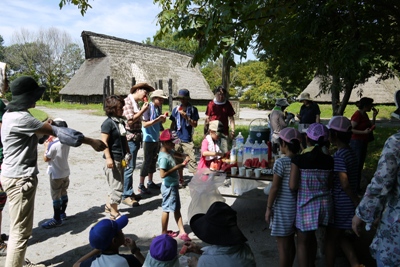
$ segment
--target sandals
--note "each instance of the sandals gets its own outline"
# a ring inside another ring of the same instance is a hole
[[[118,212],[118,213],[114,215],[110,213],[110,219],[114,221],[118,219],[122,216],[121,213]]]
[[[178,236],[178,232],[175,232],[171,230],[168,230],[167,233],[167,235],[173,238],[177,237]]]
[[[107,205],[109,204],[105,204],[105,213],[110,213],[111,212],[111,208]]]

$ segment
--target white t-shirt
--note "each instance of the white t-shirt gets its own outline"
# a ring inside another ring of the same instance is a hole
[[[61,144],[58,138],[56,138],[48,145],[48,150],[45,157],[49,158],[47,172],[52,179],[56,179],[65,178],[70,175],[70,170],[68,162],[68,159],[70,148],[68,145]]]
[[[9,178],[15,178],[26,177],[39,174],[37,166],[37,152],[38,138],[34,132],[40,129],[44,123],[36,119],[28,111],[17,111],[11,112],[7,111],[3,116],[1,131],[1,139],[3,144],[4,158],[2,166],[2,175]]]

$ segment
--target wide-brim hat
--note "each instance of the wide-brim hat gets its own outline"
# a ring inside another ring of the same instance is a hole
[[[155,89],[153,87],[146,83],[138,83],[134,85],[131,88],[130,93],[134,93],[137,89],[144,89],[149,93],[155,91]]]
[[[164,99],[168,99],[168,97],[164,94],[163,90],[158,89],[158,90],[153,91],[150,96],[151,100],[152,99],[155,97],[161,98]]]
[[[286,98],[280,98],[276,99],[276,104],[274,105],[282,107],[286,107],[290,105],[287,100]]]
[[[100,221],[95,225],[91,229],[89,235],[89,241],[92,248],[101,250],[105,250],[109,248],[112,242],[113,238],[117,236],[117,235],[128,223],[128,217],[125,215],[123,215],[114,221],[109,219],[104,219]]]
[[[24,110],[29,108],[39,100],[42,96],[45,90],[45,87],[40,87],[37,83],[32,77],[28,76],[21,76],[13,81],[10,86],[10,90],[12,94],[12,99],[8,105],[7,104],[7,109],[14,111],[19,111]]]
[[[197,214],[192,217],[190,221],[190,226],[195,235],[203,241],[212,245],[231,246],[245,243],[247,239],[237,225],[237,212],[224,202],[214,202],[208,210],[206,214]]]
[[[303,93],[299,96],[298,101],[309,100],[307,101],[312,101],[312,100],[309,93]]]

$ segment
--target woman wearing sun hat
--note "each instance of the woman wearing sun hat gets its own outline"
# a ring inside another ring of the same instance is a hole
[[[303,93],[299,96],[298,101],[303,103],[302,107],[301,105],[300,112],[296,115],[299,120],[299,128],[298,126],[299,131],[303,134],[303,140],[302,144],[304,149],[306,146],[306,131],[310,124],[315,123],[320,123],[320,109],[318,104],[312,100],[309,93]]]
[[[190,221],[190,225],[192,230],[197,237],[211,246],[200,248],[195,242],[186,242],[187,247],[187,252],[191,252],[202,255],[198,259],[193,256],[189,263],[189,267],[194,267],[217,266],[221,267],[225,266],[234,267],[256,267],[255,259],[250,247],[247,242],[247,238],[243,234],[237,224],[237,212],[225,203],[216,201],[211,205],[206,214],[197,214],[192,217]]]

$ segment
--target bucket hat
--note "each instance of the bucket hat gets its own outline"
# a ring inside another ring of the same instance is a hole
[[[312,101],[312,100],[309,93],[303,93],[299,96],[298,101],[309,100],[307,101]]]
[[[171,131],[170,129],[165,129],[160,135],[159,141],[171,141],[175,144],[177,144],[181,142],[181,141],[177,135],[175,131]]]
[[[286,98],[279,98],[277,99],[276,100],[276,104],[275,104],[276,106],[285,107],[289,106],[289,104]]]
[[[168,97],[164,94],[163,90],[158,89],[151,93],[150,97],[152,100],[155,96],[156,97],[164,99],[168,99]]]
[[[221,122],[218,120],[214,120],[209,123],[209,130],[221,133],[223,132],[223,126],[222,122]]]
[[[228,205],[226,203],[217,201],[211,205],[206,214],[197,214],[192,217],[190,221],[190,226],[195,235],[205,242],[212,245],[231,246],[241,244],[247,241],[247,239],[237,225],[237,213]]]
[[[145,89],[147,92],[148,93],[155,91],[155,89],[153,87],[146,83],[138,83],[134,85],[133,85],[130,90],[130,93],[134,93],[137,89]]]
[[[302,137],[300,132],[294,128],[288,127],[283,129],[282,129],[279,134],[279,137],[283,140],[288,143],[292,143],[292,140],[296,139],[297,140],[301,143],[302,141]]]
[[[56,118],[55,120],[54,118],[52,125],[54,125],[60,127],[65,127],[67,128],[68,126],[66,122],[66,121],[61,118]]]
[[[190,99],[190,93],[188,89],[180,89],[178,92],[178,96],[175,98],[183,98]]]
[[[45,91],[45,87],[40,87],[37,83],[32,77],[28,76],[21,76],[13,81],[10,86],[10,90],[12,94],[12,99],[8,105],[7,104],[7,109],[14,111],[19,111],[24,110],[29,108],[39,100]]]
[[[351,121],[347,118],[343,116],[333,116],[328,123],[327,127],[328,129],[332,129],[341,132],[347,132],[351,131],[352,125],[351,126]]]
[[[314,123],[310,125],[306,133],[308,137],[309,138],[315,141],[318,141],[320,137],[324,137],[324,141],[328,141],[329,137],[329,132],[326,126],[320,123]]]
[[[89,241],[92,248],[101,250],[105,250],[109,248],[111,244],[113,239],[119,232],[121,230],[128,224],[128,217],[125,215],[123,215],[114,221],[109,219],[104,219],[100,221],[95,225],[91,229],[89,235]]]

